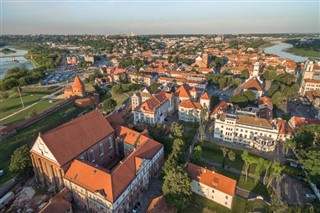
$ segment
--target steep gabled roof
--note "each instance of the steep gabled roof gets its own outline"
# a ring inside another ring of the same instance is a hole
[[[200,99],[209,100],[210,100],[210,98],[208,94],[206,93],[208,92],[204,92],[201,96]]]
[[[187,167],[187,171],[193,180],[197,181],[210,187],[218,190],[222,192],[231,196],[234,196],[236,187],[236,180],[230,178],[217,173],[211,170],[209,170],[191,163],[188,163]]]
[[[48,148],[54,156],[60,165],[62,166],[73,159],[86,150],[101,140],[114,132],[114,130],[102,114],[102,113],[97,110],[94,110],[84,115],[66,123],[55,128],[45,133],[40,135],[40,136]]]
[[[72,88],[75,88],[80,89],[84,88],[84,85],[78,75],[76,75],[73,83]]]
[[[256,78],[251,78],[251,79],[244,83],[243,85],[243,89],[254,89],[259,91],[263,91],[260,83]]]
[[[190,92],[191,88],[187,83],[186,85],[185,83],[179,87],[175,93],[178,97],[190,98],[191,96],[189,90]]]
[[[201,110],[202,108],[201,104],[199,102],[195,102],[190,100],[183,100],[179,105],[179,106],[190,109],[197,109]]]

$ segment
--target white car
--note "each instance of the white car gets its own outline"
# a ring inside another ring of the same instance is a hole
[[[4,173],[4,171],[2,170],[0,170],[0,175],[1,177]]]
[[[313,194],[306,194],[306,196],[307,198],[316,199],[316,196]]]

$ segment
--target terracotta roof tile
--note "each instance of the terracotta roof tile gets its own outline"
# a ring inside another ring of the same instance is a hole
[[[234,196],[235,192],[236,186],[237,181],[228,177],[222,175],[215,172],[193,164],[192,163],[188,163],[187,167],[187,171],[193,180],[197,181],[210,187],[218,190],[222,192],[231,196]]]
[[[178,97],[190,98],[191,96],[189,92],[191,89],[191,88],[188,84],[184,84],[180,86],[175,93]]]
[[[164,196],[160,196],[155,198],[154,198],[149,205],[147,211],[147,213],[174,213],[176,212],[174,208],[175,207],[171,207],[166,203],[165,198]]]
[[[210,100],[210,98],[207,92],[205,92],[201,95],[200,99]]]
[[[224,111],[225,109],[228,105],[228,103],[226,101],[222,100],[213,108],[213,109],[210,115],[211,116],[212,116],[216,115],[219,111],[220,109]]]
[[[262,97],[260,97],[259,100],[259,104],[267,104],[271,106],[273,106],[272,102],[271,101],[268,97],[264,96]]]
[[[241,115],[237,115],[237,123],[241,123],[243,124],[255,126],[262,127],[266,128],[273,129],[273,127],[271,123],[267,120],[263,118],[247,116]]]
[[[84,86],[81,80],[78,75],[76,75],[73,83],[72,88],[77,88],[82,89]]]
[[[179,105],[179,106],[190,109],[192,108],[195,109],[200,109],[198,110],[202,109],[202,107],[200,103],[199,102],[195,102],[190,100],[183,100]]]
[[[45,133],[40,135],[42,139],[59,163],[62,166],[73,159],[86,150],[101,140],[114,132],[114,130],[102,114],[102,113],[97,110],[94,110],[84,115],[66,123],[55,128]]]
[[[243,89],[255,89],[259,91],[262,91],[262,88],[260,82],[255,78],[251,78],[251,79],[244,83],[243,85]]]

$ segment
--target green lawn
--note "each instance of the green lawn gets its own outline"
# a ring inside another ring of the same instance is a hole
[[[125,93],[119,94],[113,93],[111,89],[110,92],[113,100],[114,99],[117,103],[116,109],[118,107],[119,107],[124,104],[126,100],[130,97],[136,92],[139,90],[134,91],[130,91]]]
[[[221,151],[222,146],[217,145],[213,143],[207,142],[205,142],[201,145],[203,150],[202,155],[203,157],[213,161],[215,162],[222,163],[223,159],[222,149]],[[235,161],[230,161],[228,157],[229,156],[226,156],[225,161],[225,166],[229,166],[240,170],[244,170],[244,162],[241,157],[242,151],[235,149],[228,148],[228,149],[233,151],[236,155],[236,157]],[[251,167],[250,165],[249,171],[250,173],[254,173],[255,167],[253,164]]]
[[[73,118],[77,117],[79,113],[85,110],[72,105],[69,105],[48,116],[42,120],[35,123],[27,127],[22,129],[15,135],[5,140],[0,143],[0,168],[4,170],[4,175],[0,177],[0,184],[1,184],[14,177],[16,175],[8,170],[10,161],[10,157],[14,150],[22,145],[27,144],[31,148],[39,132],[45,132],[72,119]]]
[[[21,94],[23,101],[25,107],[34,103],[40,100],[43,96],[48,95],[52,93],[58,89],[58,87],[50,87],[48,88],[27,88],[22,90]],[[23,108],[21,102],[19,94],[15,92],[10,97],[6,99],[2,99],[0,102],[0,118],[3,118]],[[0,125],[3,125],[1,121]]]
[[[299,48],[293,47],[294,48],[287,49],[286,52],[287,52],[298,55],[308,57],[315,57],[320,58],[320,51],[317,51],[303,48]]]
[[[198,212],[211,213],[236,213],[259,212],[268,212],[269,210],[269,206],[262,201],[260,200],[251,201],[247,201],[247,200],[236,195],[233,202],[233,206],[231,210],[221,205],[203,197],[193,193],[192,197],[192,201],[188,207],[186,209],[178,211],[178,213],[194,213]]]
[[[61,100],[52,100],[51,104],[49,101],[50,100],[44,100],[30,108],[27,109],[17,114],[2,121],[1,120],[1,125],[5,125],[6,126],[14,124],[24,120],[30,117],[30,113],[34,110],[39,114],[44,111],[62,102],[63,100],[59,99]]]

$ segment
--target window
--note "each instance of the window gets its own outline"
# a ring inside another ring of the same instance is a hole
[[[228,199],[228,196],[226,196],[226,199]]]
[[[212,194],[213,193],[216,191],[212,190]]]
[[[113,149],[113,143],[112,136],[110,136],[108,140],[110,141],[108,141],[109,143],[109,149]]]
[[[104,153],[104,148],[102,143],[100,143],[99,146],[100,155],[101,157]]]
[[[92,162],[96,161],[95,160],[94,150],[92,148],[89,153],[91,161]]]
[[[225,202],[225,205],[227,205],[227,202]]]

